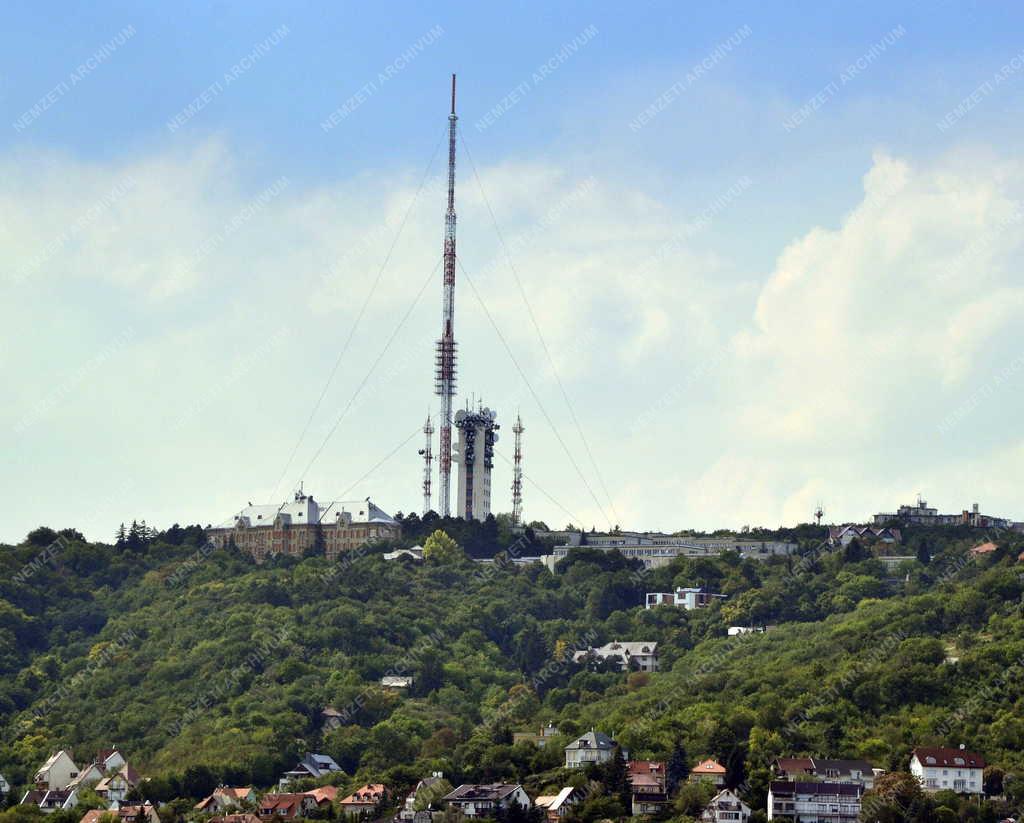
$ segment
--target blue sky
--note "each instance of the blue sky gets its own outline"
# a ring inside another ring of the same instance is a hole
[[[776,525],[806,519],[819,498],[835,521],[858,519],[923,492],[944,511],[981,502],[983,510],[1024,519],[1019,499],[1024,336],[1020,331],[1020,128],[1024,90],[1024,12],[1014,3],[868,4],[521,4],[469,9],[457,4],[99,4],[79,10],[25,3],[7,7],[0,83],[0,238],[5,339],[0,354],[9,401],[0,413],[0,490],[13,505],[0,539],[15,540],[41,522],[106,538],[123,518],[160,524],[222,521],[247,501],[284,494],[331,428],[440,256],[443,207],[436,159],[342,365],[281,489],[273,488],[392,241],[445,126],[448,75],[458,72],[460,124],[482,184],[459,147],[459,247],[463,262],[543,405],[539,409],[471,290],[459,282],[460,388],[496,405],[507,430],[518,407],[526,425],[527,518],[665,529]],[[439,279],[428,287],[304,481],[319,496],[370,496],[391,512],[419,507],[417,438],[362,480],[364,475],[414,431],[431,405],[431,341],[438,327]],[[556,367],[552,370],[501,252],[480,184],[505,237]],[[494,508],[508,510],[509,467],[498,460]],[[330,129],[320,125],[362,89],[366,97]],[[217,87],[201,110],[168,125],[211,85]],[[559,390],[560,377],[588,442],[582,442]],[[637,129],[638,118],[661,98],[661,110]]]

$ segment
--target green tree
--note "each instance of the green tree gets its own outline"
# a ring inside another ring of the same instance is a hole
[[[424,543],[424,559],[438,564],[453,564],[465,559],[465,555],[455,541],[445,531],[438,529],[433,532]]]

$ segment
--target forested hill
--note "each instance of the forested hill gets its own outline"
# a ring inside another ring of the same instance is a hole
[[[176,529],[111,546],[87,544],[77,533],[39,530],[20,546],[0,548],[0,773],[21,787],[52,751],[65,746],[84,757],[115,743],[145,776],[155,800],[199,792],[216,780],[267,787],[307,749],[329,753],[344,767],[348,783],[373,779],[400,787],[436,770],[457,781],[522,780],[534,792],[557,775],[562,742],[542,749],[511,743],[511,732],[554,722],[566,737],[592,726],[614,734],[634,756],[667,759],[678,744],[692,761],[703,755],[719,757],[760,806],[770,759],[786,752],[865,757],[880,766],[904,768],[912,745],[966,744],[1006,770],[1024,772],[1021,662],[1024,658],[1020,537],[996,536],[998,551],[968,560],[980,536],[966,531],[910,532],[904,551],[921,557],[890,571],[858,542],[836,552],[820,548],[820,535],[801,542],[808,556],[755,562],[728,555],[712,560],[678,560],[669,568],[642,572],[618,555],[580,548],[554,576],[542,567],[476,563],[452,550],[421,563],[383,560],[380,546],[333,564],[321,557],[281,558],[259,567],[231,551],[206,551],[200,528]],[[657,641],[663,670],[654,675],[583,669],[571,663],[572,650],[617,639]],[[643,593],[697,583],[730,597],[706,610],[642,609]],[[413,693],[399,696],[376,685],[386,673],[415,675]],[[726,637],[728,625],[773,624],[765,634]],[[339,727],[323,731],[321,711],[329,705],[343,714]]]

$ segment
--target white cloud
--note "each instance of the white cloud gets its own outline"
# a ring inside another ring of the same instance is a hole
[[[864,176],[864,196],[835,227],[810,227],[759,271],[744,271],[692,221],[705,203],[671,206],[600,176],[575,178],[551,162],[508,163],[479,170],[531,305],[625,526],[676,528],[789,522],[808,517],[815,500],[842,498],[836,516],[861,516],[899,492],[949,476],[963,457],[944,455],[954,444],[913,439],[958,405],[978,374],[988,375],[1002,353],[1024,349],[1017,319],[1024,297],[1018,276],[1020,169],[995,158],[956,154],[928,168],[880,152]],[[2,362],[12,398],[0,415],[0,438],[16,469],[3,475],[0,493],[20,495],[23,483],[49,489],[39,503],[26,502],[5,539],[51,519],[50,499],[63,501],[61,522],[105,537],[114,521],[82,493],[82,478],[108,494],[131,480],[124,517],[144,516],[158,523],[219,520],[246,501],[269,493],[414,195],[421,172],[387,171],[312,186],[287,180],[271,197],[260,197],[283,175],[242,166],[227,143],[217,141],[106,167],[57,156],[0,161],[0,246],[5,258],[3,322],[10,336]],[[459,192],[459,244],[462,261],[602,505],[594,504],[459,273],[460,390],[496,405],[505,423],[521,407],[527,427],[527,473],[588,525],[609,510],[499,246],[476,182],[463,166]],[[438,325],[439,273],[305,483],[322,494],[337,494],[418,426],[432,398],[431,344]],[[440,256],[444,189],[433,177],[410,216],[371,307],[286,482],[296,479]],[[407,510],[419,504],[418,439],[363,485],[388,508]],[[12,428],[40,399],[57,395],[63,402],[17,440]],[[97,371],[75,376],[129,326],[135,336]],[[533,489],[526,515],[561,524],[567,517]],[[498,461],[494,507],[507,510],[507,467]],[[743,235],[728,206],[713,217],[726,237]],[[1010,507],[1009,490],[987,483],[993,502]],[[124,178],[133,182],[119,197],[102,199]],[[1019,406],[1020,390],[1009,388],[999,402]],[[72,443],[77,471],[65,473]]]

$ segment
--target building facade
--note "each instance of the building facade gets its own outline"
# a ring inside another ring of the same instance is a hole
[[[784,818],[797,823],[859,823],[864,787],[857,783],[771,781],[768,796],[768,820]]]
[[[727,595],[709,592],[705,587],[680,587],[674,592],[662,592],[646,593],[645,608],[649,609],[659,605],[670,605],[690,610],[707,607],[717,599],[727,599]]]
[[[491,512],[491,480],[494,452],[494,445],[498,438],[497,431],[500,427],[496,422],[496,412],[485,407],[477,411],[461,410],[455,413],[454,424],[459,431],[458,440],[453,449],[452,460],[458,465],[458,478],[456,508],[457,516],[467,519],[484,520]]]
[[[669,565],[676,557],[712,557],[728,552],[735,552],[745,559],[764,560],[774,556],[792,554],[797,551],[797,544],[780,541],[766,541],[727,537],[704,538],[669,535],[658,533],[623,532],[608,534],[583,533],[571,531],[551,532],[537,531],[535,536],[539,539],[560,539],[565,541],[563,545],[556,545],[545,561],[553,572],[555,562],[565,558],[573,548],[583,547],[606,551],[618,550],[624,557],[641,560],[645,568],[659,568]]]
[[[928,748],[918,747],[913,750],[910,762],[910,770],[927,792],[950,790],[960,794],[981,794],[983,790],[983,773],[987,762],[979,755],[964,749],[944,748]]]
[[[451,807],[457,809],[466,817],[476,818],[480,817],[493,818],[502,810],[508,810],[513,805],[517,805],[524,809],[530,809],[533,803],[520,784],[496,784],[462,784],[442,799]]]
[[[704,823],[748,823],[751,815],[751,808],[741,800],[736,793],[728,789],[723,789],[714,796],[702,813],[700,820]]]
[[[301,556],[320,543],[327,558],[334,560],[341,554],[380,540],[394,540],[401,536],[401,528],[397,521],[369,500],[317,502],[312,496],[297,492],[292,501],[283,505],[249,505],[229,520],[207,530],[207,538],[220,549],[232,542],[240,550],[249,554],[259,563],[276,554]]]
[[[577,768],[593,763],[603,763],[609,761],[613,756],[617,745],[616,741],[601,732],[591,729],[590,731],[576,739],[564,748],[565,758],[565,767],[570,768]]]
[[[657,642],[626,642],[614,641],[602,646],[578,651],[573,654],[573,661],[577,663],[583,663],[590,659],[598,659],[603,660],[611,658],[618,659],[621,670],[628,670],[633,669],[645,672],[657,672],[659,668]]]
[[[919,496],[915,505],[901,505],[896,512],[885,512],[874,514],[873,521],[875,525],[883,525],[892,521],[899,521],[906,524],[935,527],[956,526],[968,526],[976,528],[1014,528],[1019,530],[1021,524],[1005,518],[982,514],[978,503],[974,503],[970,510],[964,509],[958,514],[940,514],[936,508],[929,507],[926,500]]]

